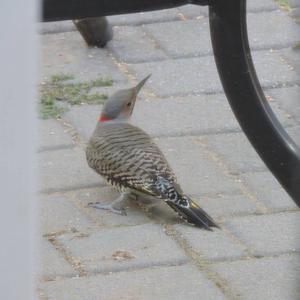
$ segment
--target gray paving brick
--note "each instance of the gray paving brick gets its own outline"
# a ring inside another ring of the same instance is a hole
[[[251,214],[257,211],[254,203],[249,200],[245,195],[239,195],[222,194],[212,197],[201,197],[194,200],[204,209],[211,215],[214,217],[228,217],[241,214]]]
[[[77,81],[86,81],[97,78],[110,78],[116,81],[127,81],[125,77],[121,74],[116,66],[111,59],[107,50],[96,48],[88,48],[78,32],[64,32],[66,33],[43,35],[41,39],[41,62],[40,60],[41,75],[44,80],[48,78],[52,75],[61,73],[74,75]]]
[[[184,95],[193,93],[210,92],[221,92],[222,90],[218,77],[213,57],[203,57],[199,58],[195,58],[171,60],[157,62],[129,65],[129,68],[135,73],[138,78],[142,78],[146,74],[152,73],[151,81],[148,83],[148,87],[158,96],[167,97],[165,96]]]
[[[294,19],[296,23],[298,23],[299,26],[300,16],[300,7],[295,7],[297,8],[293,8],[290,13],[290,14]]]
[[[114,36],[107,46],[109,50],[113,52],[117,59],[124,62],[134,63],[138,62],[153,61],[165,59],[167,58],[166,54],[161,50],[154,40],[152,40],[140,27],[125,26],[121,27],[114,27]]]
[[[287,131],[288,133],[297,145],[300,147],[300,126],[294,126],[296,127],[287,128]]]
[[[235,192],[239,190],[239,188],[236,182],[222,174],[221,170],[214,162],[210,160],[204,155],[202,147],[198,143],[196,138],[179,137],[181,138],[155,139],[173,168],[183,189],[188,195],[195,195],[212,194],[230,192]]]
[[[91,88],[90,92],[89,92],[90,94],[97,93],[97,92],[101,94],[111,95],[117,91],[121,89],[127,89],[134,86],[134,83],[122,82],[120,83],[118,82],[110,86],[100,87],[95,87]],[[139,92],[139,97],[142,97],[143,93],[144,95],[145,88]]]
[[[198,18],[198,19],[203,17],[204,16],[208,16],[208,7],[206,6],[202,6],[190,4],[186,4],[188,5],[185,5],[178,7],[179,13],[183,14],[183,15],[185,19]]]
[[[86,269],[91,272],[107,272],[124,270],[137,268],[141,268],[158,265],[175,264],[184,263],[187,259],[173,240],[165,234],[160,226],[155,224],[146,224],[136,226],[122,227],[111,229],[104,229],[91,233],[87,236],[78,238],[71,234],[66,234],[59,237],[59,241],[71,252],[73,256],[80,260]]]
[[[214,60],[211,56],[196,58],[188,58],[155,62],[135,64],[129,64],[129,67],[139,79],[151,73],[152,75],[151,81],[149,81],[148,86],[157,96],[161,96],[184,95],[192,93],[210,93],[221,92],[222,88],[218,77]],[[273,87],[280,86],[284,84],[294,84],[300,81],[295,71],[291,70],[287,64],[280,58],[278,52],[262,51],[257,51],[252,53],[258,76],[263,87]]]
[[[132,225],[136,225],[150,222],[149,218],[147,217],[145,213],[137,203],[133,201],[127,201],[125,207],[127,216],[123,216],[109,212],[110,211],[103,210],[87,207],[88,203],[93,202],[102,202],[109,203],[118,197],[120,195],[115,191],[114,191],[109,187],[104,187],[102,188],[84,189],[73,192],[73,199],[80,208],[86,212],[94,222],[96,222],[103,226],[115,226]]]
[[[230,133],[228,134],[224,134],[208,136],[204,138],[205,142],[208,144],[212,151],[216,153],[226,164],[229,168],[232,174],[236,174],[242,172],[252,171],[255,170],[260,171],[266,169],[264,164],[247,139],[244,133]]]
[[[49,234],[57,232],[68,231],[77,231],[84,232],[94,226],[83,213],[79,209],[75,207],[65,194],[53,194],[51,195],[40,195],[39,203],[40,211],[39,209],[40,228],[39,228],[42,234]]]
[[[300,5],[300,4],[299,0],[288,0],[288,3],[290,7],[299,7]]]
[[[37,272],[40,277],[49,280],[57,279],[63,277],[68,276],[68,277],[77,275],[77,273],[67,261],[63,257],[61,253],[57,251],[51,243],[45,239],[39,240],[39,252],[37,264]]]
[[[270,0],[250,0],[248,1],[247,2],[247,11],[250,12],[258,12],[271,10],[278,9],[278,7],[275,2],[276,1]]]
[[[196,20],[191,20],[175,22],[163,23],[157,23],[144,26],[145,30],[150,33],[161,47],[171,56],[175,58],[180,57],[185,57],[203,55],[212,53],[212,49],[210,40],[209,27],[209,21],[207,17]]]
[[[228,131],[238,131],[240,128],[233,114],[224,94],[217,94],[215,95],[206,95],[190,96],[149,101],[143,101],[137,102],[133,116],[133,122],[153,136],[168,136],[192,134],[207,134]]]
[[[212,48],[211,44],[208,18],[200,18],[197,20],[192,20],[176,22],[160,23],[151,24],[144,27],[146,31],[152,35],[168,54],[175,58],[180,57],[185,57],[212,54]],[[300,27],[295,24],[286,14],[279,10],[257,14],[248,14],[248,29],[250,45],[252,49],[265,49],[282,47],[286,47],[293,44],[299,40],[300,32]],[[174,32],[178,33],[175,36]]]
[[[300,291],[299,287],[300,265],[300,257],[297,255],[290,255],[288,256],[283,256],[240,261],[219,263],[214,266],[220,275],[227,280],[231,286],[236,292],[240,299],[248,300],[259,299],[266,299],[279,300],[283,299],[288,300],[293,300],[298,299]]]
[[[38,123],[39,134],[38,137],[38,146],[39,151],[64,148],[69,148],[73,146],[72,140],[71,137],[57,121],[50,119],[48,120],[39,120]]]
[[[300,33],[300,27],[285,13],[279,10],[277,10],[270,12],[262,12],[258,14],[247,14],[247,24],[250,46],[254,49],[264,49],[271,48],[286,47],[295,43],[299,41]]]
[[[205,140],[213,152],[217,153],[217,154],[226,164],[229,168],[231,173],[234,174],[242,172],[255,171],[261,171],[266,169],[266,167],[244,134],[245,133],[229,133],[227,134],[213,135],[205,137]],[[289,115],[282,110],[277,107],[278,105],[273,103],[272,105],[275,113],[283,125],[290,126],[296,122],[291,119]],[[297,127],[293,126],[294,130],[287,128],[291,133],[293,137],[298,136],[296,129]],[[297,137],[296,140],[300,140]]]
[[[297,46],[284,49],[282,49],[279,53],[282,60],[286,62],[289,66],[291,70],[293,70],[298,77],[299,79],[300,77],[300,50],[299,45],[300,43],[299,43],[295,45]],[[296,83],[299,85],[299,82]]]
[[[180,18],[178,15],[178,9],[176,8],[173,8],[169,9],[154,11],[144,12],[138,13],[126,14],[111,16],[108,17],[108,20],[112,26],[132,25],[136,25],[134,26],[145,24],[159,22],[166,22],[175,20],[179,20]]]
[[[260,173],[255,173],[243,174],[242,178],[244,182],[248,187],[251,192],[255,194],[257,198],[261,201],[268,207],[272,209],[292,209],[296,208],[296,205],[280,185],[275,178],[270,172],[264,172]]]
[[[68,20],[69,21],[48,22],[40,22],[37,24],[38,28],[38,32],[41,34],[51,34],[63,32],[76,31],[76,28],[72,21]]]
[[[282,54],[284,50],[280,50],[274,51],[253,51],[252,56],[255,68],[262,87],[272,88],[276,86],[282,86],[296,84],[300,82],[299,77],[296,71],[291,68],[286,62],[282,60]]]
[[[138,270],[130,272],[121,272],[84,278],[68,279],[56,282],[51,282],[44,284],[44,290],[49,300],[55,300],[59,299],[68,300],[80,300],[113,299],[131,300],[134,299],[144,300],[161,299],[167,300],[180,299],[197,299],[200,294],[202,299],[214,299],[219,300],[225,298],[217,288],[200,272],[194,266],[187,265],[181,266],[162,267],[150,269]],[[188,282],[188,284],[178,284],[181,282]]]
[[[291,115],[296,121],[300,119],[300,108],[299,103],[300,87],[296,86],[292,87],[289,87],[277,89],[272,89],[268,91],[272,98],[277,102],[279,106]]]
[[[196,252],[202,256],[209,261],[233,260],[245,256],[245,254],[242,250],[240,246],[231,239],[221,230],[216,229],[212,232],[201,230],[197,228],[185,225],[176,225],[175,228],[180,234],[187,242],[190,247]]]
[[[63,114],[63,119],[67,120],[73,126],[83,139],[86,143],[88,141],[92,134],[95,128],[100,115],[102,109],[102,105],[83,105],[79,106],[75,106],[71,107],[68,111]]]
[[[38,155],[39,167],[39,183],[40,189],[44,192],[51,192],[59,190],[64,190],[91,186],[103,183],[103,180],[94,172],[88,167],[86,160],[84,151],[77,149],[68,149],[52,151],[43,152]]]
[[[170,136],[192,134],[199,134],[216,133],[230,131],[239,131],[240,127],[237,123],[225,96],[226,95],[208,95],[190,96],[184,97],[156,100],[143,101],[139,99],[136,105],[132,119],[132,123],[143,129],[152,136]],[[71,123],[86,141],[88,140],[93,131],[100,113],[102,106],[93,105],[83,106],[73,106],[69,111],[64,114],[64,119]]]
[[[299,233],[300,219],[300,211],[295,212],[290,212],[255,216],[239,217],[228,220],[224,225],[245,244],[252,250],[255,255],[261,256],[272,255],[291,252],[300,251],[300,237]]]

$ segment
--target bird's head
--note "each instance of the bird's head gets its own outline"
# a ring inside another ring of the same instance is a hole
[[[115,120],[127,120],[130,118],[133,111],[137,96],[142,87],[151,75],[149,75],[145,78],[134,87],[133,88],[120,90],[116,92],[111,96],[108,99],[105,103],[103,108],[101,114],[99,121],[103,122]]]

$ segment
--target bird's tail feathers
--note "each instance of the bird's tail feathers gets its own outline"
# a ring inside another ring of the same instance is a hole
[[[160,195],[171,208],[176,211],[179,216],[189,223],[193,224],[198,227],[203,228],[210,231],[212,227],[220,228],[211,217],[191,199],[188,196],[184,195],[180,188],[176,183],[168,181],[164,178],[158,176],[156,181],[155,188],[156,192],[160,194]]]
[[[194,225],[198,227],[203,228],[207,230],[211,230],[211,227],[214,227],[219,228],[219,227],[211,217],[200,207],[193,201],[189,198],[187,198],[188,204],[189,205],[181,205],[168,200],[166,200],[166,203],[177,212],[179,216],[185,220],[185,221]]]

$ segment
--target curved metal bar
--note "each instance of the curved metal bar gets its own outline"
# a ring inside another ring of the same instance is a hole
[[[277,119],[269,105],[265,97],[255,72],[250,52],[247,34],[246,17],[246,0],[215,0],[210,4],[209,15],[212,43],[216,62],[218,70],[226,95],[234,113],[241,126],[251,143],[267,166],[300,208],[300,149],[287,134]]]
[[[209,0],[43,0],[42,5],[42,21],[54,21],[74,19],[79,19],[112,15],[138,12],[171,8],[187,4],[207,5]]]

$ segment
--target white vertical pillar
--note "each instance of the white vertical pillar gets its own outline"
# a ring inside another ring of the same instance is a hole
[[[0,7],[0,269],[0,298],[7,300],[34,299],[32,274],[33,268],[32,260],[34,245],[33,233],[34,215],[33,211],[35,190],[34,182],[35,140],[36,124],[35,119],[36,79],[37,49],[35,24],[36,18],[36,5],[35,0],[0,0]]]

